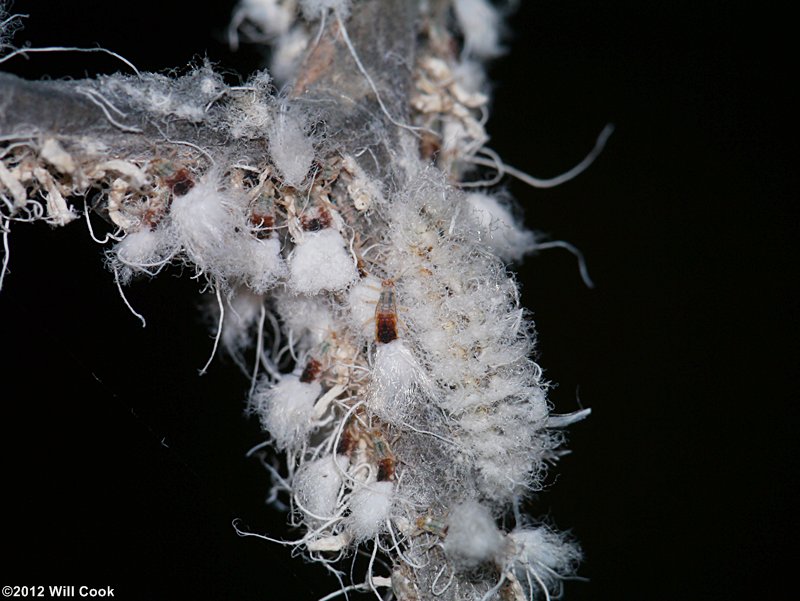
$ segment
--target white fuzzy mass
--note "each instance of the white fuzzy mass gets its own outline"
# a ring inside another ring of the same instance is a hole
[[[338,232],[332,229],[325,229],[318,232],[308,232],[301,243],[297,245],[290,260],[290,285],[297,292],[305,294],[316,294],[325,290],[329,291],[342,290],[355,280],[357,276],[356,266],[352,256],[346,248],[346,242]]]

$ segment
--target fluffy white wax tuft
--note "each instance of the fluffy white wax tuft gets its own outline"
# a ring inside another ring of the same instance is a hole
[[[452,508],[447,520],[448,529],[444,544],[444,550],[448,557],[458,568],[467,570],[475,568],[484,563],[492,561],[499,557],[503,549],[505,540],[503,535],[496,525],[488,508],[475,501],[467,501]]]
[[[288,269],[281,255],[281,244],[279,238],[260,239],[249,237],[239,241],[236,263],[240,271],[240,276],[249,288],[258,294],[262,294],[274,286],[279,279],[286,275]]]
[[[282,105],[277,111],[272,122],[268,128],[270,154],[285,183],[293,187],[300,187],[308,174],[315,156],[313,141],[305,132],[302,116],[294,109],[290,110],[287,105]]]
[[[128,233],[107,255],[110,267],[117,272],[120,283],[126,284],[135,276],[140,274],[155,275],[165,266],[169,263],[176,250],[167,233],[160,229],[155,230],[143,229]]]
[[[501,204],[497,197],[482,192],[475,192],[466,195],[466,201],[472,207],[474,217],[480,226],[482,231],[484,241],[497,255],[505,260],[518,260],[535,248],[535,238],[533,232],[524,228],[512,214],[508,207]]]
[[[349,459],[343,455],[329,455],[304,464],[295,475],[292,484],[295,497],[304,512],[313,520],[326,521],[334,517],[337,505],[337,499],[343,483],[342,474],[347,470]]]
[[[254,391],[251,400],[252,411],[258,415],[264,428],[273,438],[277,447],[283,450],[299,448],[313,427],[313,415],[314,403],[321,394],[321,385],[317,382],[304,383],[295,375],[287,375],[274,385],[263,379]]]
[[[394,486],[392,482],[382,481],[362,485],[354,491],[349,500],[350,514],[347,521],[348,529],[356,540],[370,539],[383,530],[392,506]]]
[[[373,276],[368,276],[351,287],[348,293],[348,303],[350,314],[350,321],[354,331],[363,336],[375,338],[375,324],[374,317],[381,290],[381,281]]]
[[[500,45],[500,18],[497,10],[486,0],[454,0],[454,9],[465,39],[465,47],[467,51],[482,59],[488,59],[500,55],[503,51]]]
[[[377,416],[391,423],[402,423],[413,409],[412,405],[417,397],[418,387],[424,382],[424,373],[414,356],[402,339],[396,339],[386,344],[379,344],[376,349],[373,365],[372,385],[368,394],[367,405]]]
[[[294,21],[294,16],[290,7],[278,0],[241,0],[233,15],[231,27],[235,28],[239,26],[245,21],[249,21],[261,31],[267,39],[285,34]]]
[[[297,245],[290,259],[290,276],[289,283],[292,289],[303,294],[317,294],[325,290],[331,291],[342,290],[357,278],[355,261],[347,249],[345,241],[335,229],[325,229],[318,232],[307,232],[302,242]]]
[[[230,255],[227,243],[233,237],[240,219],[236,212],[236,207],[219,189],[212,174],[197,182],[188,193],[173,200],[170,212],[171,226],[177,241],[200,271],[209,271],[215,274],[225,272]]]
[[[329,301],[323,297],[298,295],[282,291],[275,294],[275,303],[277,311],[284,325],[285,331],[296,341],[302,343],[305,348],[324,344],[336,326]]]
[[[513,566],[518,578],[522,582],[531,581],[526,575],[527,571],[532,573],[541,586],[551,589],[555,588],[558,584],[559,579],[569,576],[574,573],[582,557],[579,547],[564,536],[545,527],[536,528],[517,528],[508,535],[513,544]]]

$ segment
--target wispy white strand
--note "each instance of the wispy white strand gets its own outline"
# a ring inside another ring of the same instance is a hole
[[[224,305],[221,295],[219,286],[216,287],[216,295],[218,302],[219,311],[220,313],[218,326],[211,354],[206,363],[200,371],[199,375],[205,375],[216,354],[221,337],[225,312]]]
[[[256,385],[259,369],[261,362],[261,358],[263,351],[263,332],[266,316],[266,308],[262,302],[259,316],[256,345],[256,352],[253,370],[251,377],[251,384],[248,397],[252,398]]]
[[[587,287],[591,289],[595,287],[595,285],[589,274],[584,255],[579,249],[569,242],[563,241],[548,241],[546,242],[536,243],[535,248],[537,250],[544,250],[554,248],[562,248],[568,251],[575,256],[578,262],[579,272],[584,283]]]
[[[0,290],[2,290],[5,276],[8,269],[10,258],[10,247],[8,242],[10,231],[10,224],[9,220],[2,216],[0,216],[0,230],[2,230],[3,244],[4,253],[3,258],[2,267],[0,267]]]
[[[115,267],[114,272],[116,285],[119,293],[124,303],[131,313],[141,321],[142,327],[146,327],[146,322],[145,318],[132,307],[127,298],[120,283],[118,270]]]
[[[339,28],[346,45],[359,70],[371,88],[382,111],[390,122],[399,127],[415,133],[421,131],[430,131],[425,128],[412,126],[397,120],[391,114],[385,105],[376,85],[361,61],[351,40],[342,19],[337,9],[335,13]]]
[[[142,75],[132,62],[115,52],[102,48],[86,48],[74,47],[50,46],[48,47],[29,47],[17,49],[6,55],[0,58],[0,64],[9,60],[17,56],[22,56],[27,58],[27,54],[34,53],[67,52],[92,53],[103,53],[111,56],[121,61],[133,71],[138,76]]]
[[[498,174],[505,173],[510,175],[532,187],[545,189],[561,185],[573,179],[585,171],[597,158],[602,152],[608,140],[615,128],[613,124],[607,124],[599,135],[593,148],[585,158],[571,169],[557,176],[547,179],[534,177],[493,157],[492,161],[477,157],[466,157],[464,161],[484,166],[497,168]]]
[[[107,104],[100,100],[101,96],[94,91],[80,89],[79,92],[94,104],[99,107],[109,122],[123,132],[132,133],[142,133],[141,129],[133,126],[129,126],[119,122],[111,115],[107,107]],[[109,104],[113,109],[114,107],[110,103]]]

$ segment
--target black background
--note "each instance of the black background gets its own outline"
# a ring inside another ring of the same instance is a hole
[[[508,181],[532,228],[576,244],[585,254],[597,289],[583,288],[573,257],[556,249],[528,259],[519,270],[525,304],[534,310],[540,337],[540,363],[557,386],[551,396],[558,412],[592,406],[592,419],[571,428],[570,449],[545,492],[531,503],[532,511],[573,532],[585,547],[584,582],[567,583],[567,599],[787,599],[795,543],[794,484],[796,301],[797,185],[789,166],[798,156],[789,101],[790,44],[787,16],[729,3],[560,1],[522,2],[509,39],[510,55],[494,64],[495,100],[489,127],[493,146],[508,163],[542,177],[559,174],[583,157],[606,121],[618,127],[605,152],[587,173],[555,190],[533,190]],[[61,230],[17,224],[11,234],[11,269],[0,297],[0,404],[3,516],[0,522],[0,585],[55,584],[113,586],[122,599],[315,599],[335,588],[334,580],[264,540],[237,537],[230,524],[236,517],[254,531],[288,536],[281,513],[264,506],[269,476],[244,453],[262,439],[256,424],[241,415],[248,383],[230,363],[217,360],[206,377],[196,375],[211,350],[210,328],[199,322],[197,283],[168,276],[131,286],[127,296],[149,322],[144,330],[122,304],[97,247],[79,222]],[[167,70],[206,55],[230,71],[249,72],[259,64],[258,51],[248,46],[235,55],[224,47],[224,29],[232,6],[146,0],[112,7],[110,2],[17,2],[15,10],[31,14],[17,44],[103,46],[126,56],[142,70]],[[27,77],[80,77],[119,69],[112,59],[65,54],[16,59],[1,68]]]

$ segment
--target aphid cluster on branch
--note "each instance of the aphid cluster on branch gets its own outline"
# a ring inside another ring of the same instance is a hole
[[[91,231],[94,211],[112,224],[105,239],[107,263],[119,287],[174,266],[190,272],[213,293],[209,313],[216,328],[212,355],[221,344],[250,377],[249,412],[259,420],[270,444],[286,456],[282,474],[267,462],[274,480],[270,500],[288,506],[299,538],[284,542],[342,579],[346,557],[365,552],[369,568],[342,592],[390,589],[397,601],[517,601],[558,592],[562,578],[573,573],[581,553],[568,538],[513,512],[530,492],[542,488],[547,469],[564,437],[556,430],[586,415],[550,416],[541,368],[532,360],[535,336],[508,264],[536,247],[533,234],[515,219],[510,202],[473,180],[476,166],[501,167],[500,159],[487,147],[484,60],[499,54],[498,11],[486,0],[419,3],[414,59],[402,68],[409,78],[409,97],[368,72],[348,31],[348,18],[364,6],[347,0],[242,0],[229,31],[232,43],[247,37],[274,42],[273,75],[279,81],[297,78],[302,59],[321,44],[340,45],[348,54],[370,102],[358,108],[370,116],[367,142],[357,148],[325,123],[347,123],[358,97],[341,94],[321,102],[274,91],[270,74],[262,71],[240,86],[228,87],[208,64],[178,78],[139,73],[76,83],[74,88],[117,128],[107,157],[81,138],[34,135],[0,139],[0,230],[7,241],[11,223],[43,219],[61,225],[83,214]],[[157,151],[129,150],[127,134],[141,134],[141,124],[162,132]],[[392,112],[395,105],[408,108],[407,124]],[[193,130],[203,133],[188,141],[173,136]],[[68,200],[79,196],[93,200],[82,206]]]

